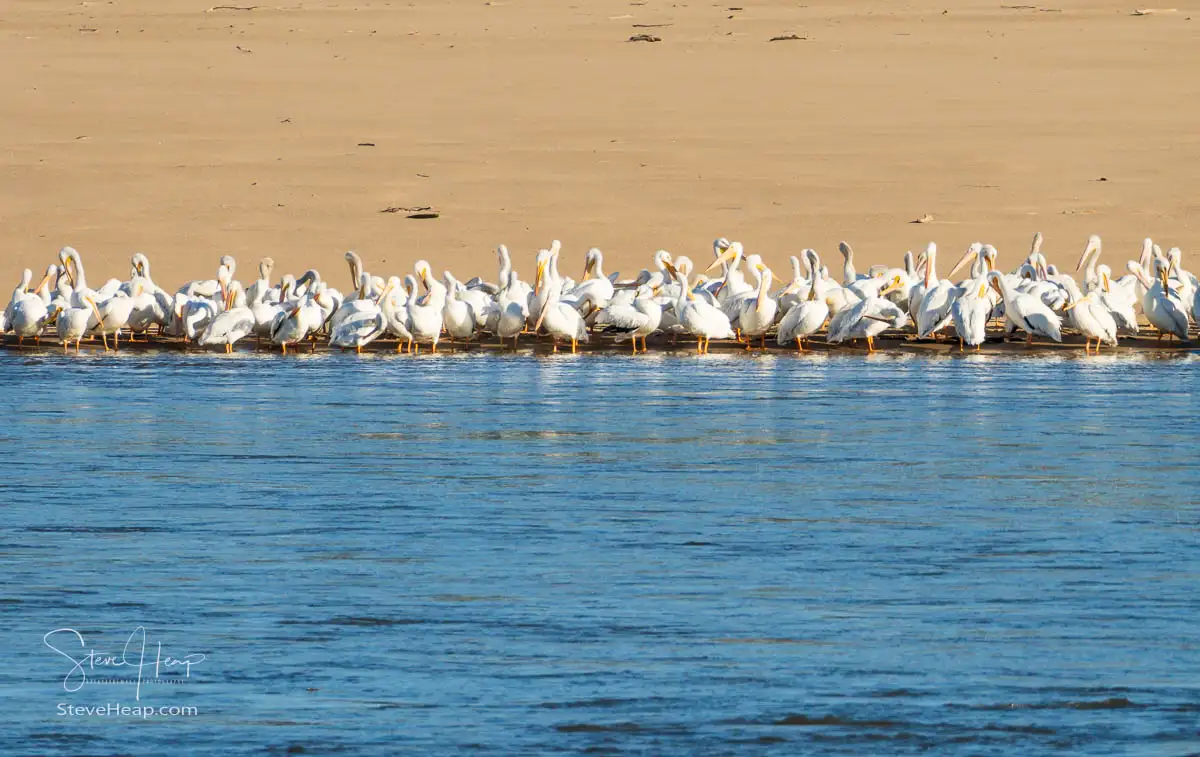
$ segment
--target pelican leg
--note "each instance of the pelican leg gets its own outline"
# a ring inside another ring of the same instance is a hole
[[[637,340],[637,336],[635,335],[632,340],[632,354],[636,355],[638,353]]]
[[[745,350],[749,352],[752,348],[751,338],[747,338],[745,342]]]
[[[514,343],[513,347],[514,351],[516,350],[518,346],[518,342],[519,334],[518,335],[514,335],[513,340],[514,338]]]
[[[316,342],[315,338],[311,338],[313,339],[310,339],[310,354],[314,354],[315,352],[315,346]]]
[[[697,354],[703,354],[703,350],[704,338],[702,337],[698,337],[697,348]]]
[[[867,335],[866,340],[869,354],[874,354],[875,350],[873,344],[873,337]]]
[[[556,339],[554,340],[553,341],[553,352],[556,353],[558,352],[558,344]]]
[[[363,345],[356,345],[356,354],[360,354],[361,355],[363,351],[362,346]]]
[[[572,345],[572,354],[576,354],[577,350],[577,340],[573,337],[571,341]]]
[[[437,353],[437,341],[435,340],[432,344],[431,349],[433,353]]]
[[[981,344],[977,344],[976,346],[975,344],[975,352],[981,352]]]
[[[761,335],[760,340],[760,347],[763,351],[764,350],[766,349],[765,340],[765,332]]]
[[[798,353],[804,353],[803,344],[803,338],[796,338],[796,345]]]
[[[1032,332],[1027,332],[1027,337],[1026,342],[1025,342],[1027,346],[1031,346],[1032,344],[1033,336]]]
[[[960,336],[959,340],[960,346],[960,353],[964,352],[964,341]]]
[[[286,342],[285,342],[281,344],[281,354],[286,355],[287,353],[287,346]]]
[[[76,352],[78,353],[80,350],[81,343],[81,339],[77,339],[76,342]]]
[[[23,346],[23,341],[24,337],[22,335],[18,335],[18,345],[17,345],[19,349]]]
[[[107,340],[107,333],[102,331],[101,333],[105,351],[110,351]]]
[[[35,336],[35,346],[40,347],[40,333],[36,335]]]

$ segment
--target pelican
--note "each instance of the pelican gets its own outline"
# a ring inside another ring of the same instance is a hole
[[[1163,336],[1169,334],[1186,341],[1188,337],[1188,320],[1183,303],[1170,288],[1167,271],[1169,265],[1163,258],[1155,258],[1154,262],[1156,279],[1152,281],[1143,268],[1135,261],[1128,261],[1127,269],[1138,278],[1145,290],[1142,300],[1143,312],[1150,324],[1159,331],[1158,338],[1160,342]]]
[[[957,292],[952,282],[945,279],[939,281],[936,271],[936,246],[931,243],[927,249],[926,262],[925,291],[917,310],[916,318],[917,334],[918,338],[929,338],[947,326],[951,320],[951,308]],[[982,243],[975,242],[971,244],[961,260],[955,267],[955,271],[973,257],[977,257],[982,250]]]
[[[1027,333],[1027,344],[1031,344],[1034,334],[1048,337],[1057,342],[1062,342],[1061,325],[1061,318],[1056,314],[1037,296],[1015,290],[999,271],[990,271],[987,275],[988,280],[1001,296],[1004,302],[1006,318],[1016,327]]]
[[[443,312],[447,295],[446,288],[433,277],[429,263],[420,259],[413,267],[418,280],[426,289],[424,296],[419,299],[411,296],[407,303],[409,326],[418,352],[420,342],[431,342],[432,352],[437,352],[437,346],[443,326]]]
[[[108,334],[114,335],[113,349],[119,349],[119,337],[121,329],[126,327],[134,308],[136,300],[123,292],[118,292],[111,297],[96,303],[101,317],[96,323],[90,325],[93,333],[99,332],[103,340],[106,352],[108,348]],[[140,280],[135,283],[135,297],[141,295],[144,289]]]
[[[513,348],[516,349],[519,336],[526,326],[528,317],[528,304],[529,296],[519,279],[515,271],[509,271],[505,287],[499,293],[497,303],[498,316],[495,332],[496,336],[500,339],[502,348],[505,339],[511,338],[513,342]]]
[[[224,345],[226,353],[232,353],[234,343],[254,332],[256,324],[254,313],[247,307],[245,291],[240,282],[234,281],[229,287],[224,310],[215,316],[197,340],[199,346]]]
[[[857,274],[853,261],[853,251],[850,245],[844,241],[840,241],[838,247],[839,251],[844,256],[842,287],[849,287],[857,281],[862,279],[866,279],[871,277]]]
[[[585,256],[585,264],[581,281],[569,292],[564,295],[582,315],[586,316],[605,308],[614,295],[613,283],[603,270],[603,252],[598,248],[592,247]]]
[[[418,287],[415,277],[408,274],[402,286],[399,278],[395,276],[390,277],[385,285],[388,295],[381,298],[380,305],[385,321],[386,333],[397,338],[396,353],[401,352],[404,347],[411,353],[414,342],[408,308],[408,304],[415,298]]]
[[[921,304],[928,290],[936,281],[936,273],[929,264],[932,257],[936,257],[936,244],[930,241],[921,255],[922,262],[925,267],[925,275],[910,287],[907,305],[907,310],[911,319],[916,323]],[[905,303],[901,303],[902,308]]]
[[[662,307],[654,298],[654,289],[644,283],[636,290],[632,304],[612,304],[598,312],[595,323],[597,328],[606,328],[610,331],[620,332],[622,336],[617,337],[615,341],[620,342],[627,337],[632,339],[632,353],[638,354],[638,337],[642,339],[642,352],[647,352],[646,337],[658,330],[662,321],[663,311]]]
[[[971,268],[971,277],[961,283],[951,306],[951,317],[959,340],[960,352],[964,351],[964,345],[971,345],[977,352],[986,340],[986,327],[996,304],[988,285],[987,275],[996,256],[996,251],[993,246],[972,244],[968,251],[951,272],[951,276],[974,254],[975,260]]]
[[[819,274],[820,264],[816,251],[806,250],[806,259],[812,262],[811,268],[814,272],[807,299],[798,303],[785,313],[779,325],[777,335],[777,343],[782,347],[795,340],[798,351],[803,352],[803,341],[821,328],[829,317],[830,307],[824,295],[825,283]]]
[[[50,274],[43,278],[32,294],[24,292],[32,278],[32,270],[24,269],[22,286],[14,291],[9,325],[18,337],[18,347],[27,338],[34,338],[36,343],[40,344],[40,336],[49,318],[47,303],[36,292],[42,290],[48,283]]]
[[[270,279],[275,264],[273,258],[264,256],[259,265],[259,278],[253,282],[244,292],[248,303],[253,304],[265,302],[271,290]]]
[[[295,305],[276,322],[271,331],[271,342],[281,347],[282,354],[286,354],[288,345],[296,345],[316,332],[324,323],[326,309],[332,310],[334,304],[326,291],[318,291],[308,295]]]
[[[544,268],[558,256],[556,252],[550,259],[539,264],[537,277],[540,284],[548,288],[549,296],[533,328],[535,333],[544,325],[553,338],[554,352],[558,352],[558,343],[560,338],[571,340],[572,353],[576,353],[578,342],[588,342],[587,328],[583,318],[575,308],[561,301],[561,292],[555,281],[544,276]]]
[[[63,293],[62,301],[57,305],[58,309],[56,320],[56,331],[65,353],[70,342],[74,341],[78,353],[82,337],[87,333],[92,317],[97,322],[101,321],[102,317],[97,308],[95,301],[90,293],[82,295],[83,307],[74,307],[70,305],[73,293],[68,284],[63,284],[62,288],[68,290]]]
[[[1076,287],[1071,293],[1072,301],[1064,308],[1064,312],[1070,312],[1072,325],[1085,336],[1085,352],[1090,353],[1092,339],[1097,339],[1096,352],[1099,353],[1101,341],[1114,347],[1118,344],[1116,335],[1117,326],[1109,311],[1099,301],[1096,289],[1083,296]]]
[[[878,296],[870,296],[855,304],[840,321],[839,327],[835,329],[832,321],[827,338],[830,343],[839,343],[849,338],[866,338],[869,353],[875,352],[873,338],[889,328],[900,329],[907,323],[908,317],[903,309],[886,299],[886,295],[904,285],[902,276],[894,276],[890,282],[879,292]]]
[[[735,338],[729,319],[721,309],[697,297],[688,284],[686,273],[671,263],[666,264],[680,287],[680,293],[674,308],[681,328],[698,338],[697,347],[697,354],[707,354],[711,338]]]
[[[757,296],[748,298],[742,301],[739,307],[737,316],[739,325],[746,340],[746,350],[751,349],[751,338],[759,335],[761,348],[765,349],[766,332],[775,325],[778,302],[768,294],[773,278],[772,271],[760,262],[756,261],[753,269],[759,278]]]
[[[444,271],[443,278],[447,293],[442,311],[443,325],[452,343],[455,338],[464,340],[468,345],[472,336],[476,333],[480,325],[479,312],[476,307],[465,299],[460,292],[460,284],[449,271]]]
[[[336,347],[345,348],[354,347],[356,352],[361,354],[364,346],[373,341],[386,332],[389,323],[380,302],[388,298],[391,289],[400,282],[396,277],[391,277],[375,300],[361,300],[357,301],[367,307],[360,307],[341,321],[330,337],[330,344]]]

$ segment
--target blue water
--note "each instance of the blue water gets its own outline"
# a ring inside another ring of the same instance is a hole
[[[566,754],[1186,754],[1200,752],[1200,358],[818,355],[341,356],[22,356],[0,353],[0,446],[6,459],[0,483],[0,701],[0,754]],[[139,699],[128,668],[97,665],[80,691],[66,692],[67,672],[86,649],[117,657],[137,626],[147,633],[146,657],[204,655],[184,681],[179,668],[144,671]],[[193,716],[70,716],[59,708],[108,704],[195,707]],[[43,635],[74,628],[86,641],[56,635],[57,655]]]

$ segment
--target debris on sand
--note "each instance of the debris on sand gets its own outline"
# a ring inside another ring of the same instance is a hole
[[[636,34],[638,35],[631,36],[628,41],[633,42],[660,42],[662,41],[660,37],[650,34]]]
[[[809,38],[802,36],[793,33],[791,34],[776,36],[769,39],[770,42],[781,41],[802,40],[806,40]]]
[[[933,222],[934,218],[931,214],[924,214],[923,215],[912,221],[909,223],[918,224],[922,224],[929,223]]]
[[[1173,13],[1177,11],[1174,8],[1166,9],[1142,8],[1144,9],[1136,9],[1132,12],[1131,16],[1143,16],[1156,14]]]
[[[387,207],[379,212],[383,213],[404,213],[408,219],[435,219],[440,217],[440,213],[434,210],[429,206],[404,207],[400,206]]]

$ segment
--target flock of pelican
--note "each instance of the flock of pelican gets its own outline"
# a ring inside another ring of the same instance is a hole
[[[238,341],[251,337],[283,351],[326,339],[330,346],[359,351],[380,337],[396,339],[396,351],[412,352],[427,344],[435,352],[440,341],[497,339],[516,348],[520,335],[549,333],[555,348],[569,343],[573,352],[594,333],[610,334],[644,353],[649,335],[695,338],[697,352],[707,353],[711,339],[738,339],[747,348],[765,348],[768,335],[780,346],[804,351],[805,343],[824,329],[827,344],[861,339],[874,352],[874,338],[886,331],[911,331],[918,339],[944,339],[952,328],[960,349],[981,347],[992,325],[995,338],[1017,332],[1061,342],[1066,328],[1083,335],[1087,353],[1139,333],[1140,317],[1162,337],[1187,340],[1191,322],[1200,318],[1200,284],[1184,267],[1179,247],[1165,252],[1146,238],[1140,256],[1127,262],[1121,277],[1100,261],[1101,238],[1090,236],[1075,267],[1079,280],[1046,261],[1039,232],[1027,257],[1012,272],[997,271],[995,246],[973,242],[944,279],[938,275],[938,248],[933,242],[917,255],[905,253],[901,267],[873,266],[865,273],[856,272],[851,246],[841,242],[841,276],[834,275],[812,248],[790,258],[790,278],[777,277],[757,254],[745,254],[742,244],[722,238],[712,244],[714,260],[701,272],[688,257],[656,251],[651,266],[626,281],[605,273],[601,250],[587,251],[580,281],[560,273],[560,242],[537,252],[532,284],[519,278],[506,247],[497,247],[498,277],[495,284],[476,277],[463,283],[447,270],[439,279],[427,261],[418,261],[410,275],[385,279],[368,273],[356,252],[346,253],[352,287],[343,295],[313,270],[272,283],[273,260],[261,261],[257,279],[245,287],[236,277],[236,260],[222,256],[214,279],[191,281],[172,293],[155,283],[147,255],[133,254],[128,280],[110,279],[97,289],[90,287],[80,252],[65,246],[37,284],[28,268],[0,318],[0,334],[15,333],[18,345],[54,333],[64,348],[98,336],[107,350],[153,333],[231,352]]]

